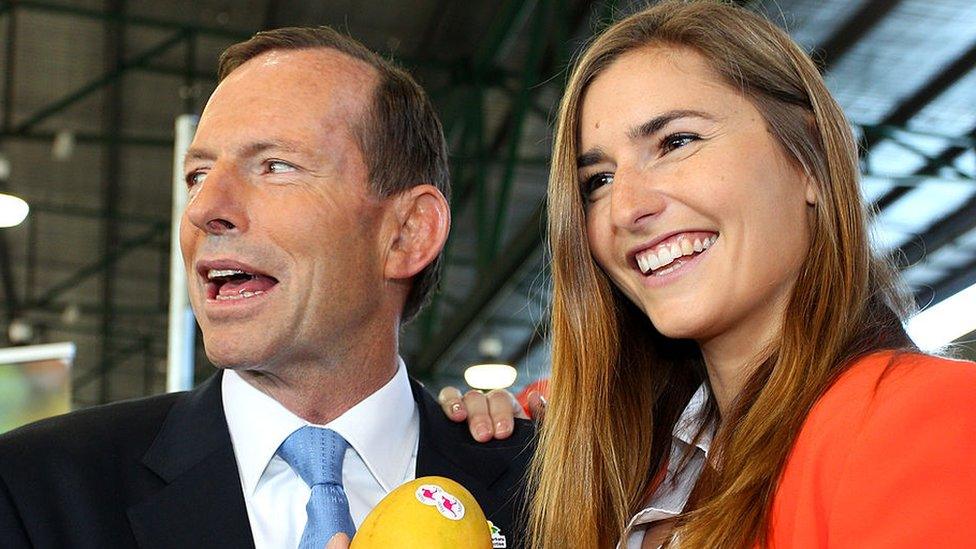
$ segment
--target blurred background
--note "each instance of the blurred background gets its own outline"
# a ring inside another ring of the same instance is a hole
[[[42,382],[16,385],[0,370],[2,394],[46,383],[59,404],[76,408],[166,391],[174,125],[178,115],[199,113],[215,85],[216,58],[224,48],[268,27],[327,24],[338,28],[408,67],[432,96],[451,145],[454,223],[441,290],[426,311],[405,329],[401,348],[411,373],[435,389],[445,384],[465,385],[462,373],[475,362],[509,363],[517,371],[514,390],[547,375],[548,359],[546,329],[549,280],[544,253],[544,199],[552,120],[571,57],[595,31],[646,2],[563,0],[191,0],[8,0],[0,3],[0,60],[4,68],[0,102],[0,191],[24,199],[31,210],[19,226],[0,229],[0,337],[8,347],[69,342],[75,346],[51,348],[37,356],[0,354],[0,364],[20,364],[21,377],[43,370]],[[765,14],[811,52],[853,124],[862,147],[863,195],[877,209],[873,243],[898,263],[923,312],[911,330],[925,346],[976,340],[976,71],[976,3],[971,0],[743,0],[739,3]],[[195,377],[198,381],[213,373],[196,337]],[[63,364],[57,384],[49,367],[24,367],[23,360]],[[972,357],[976,352],[962,344],[954,352]]]

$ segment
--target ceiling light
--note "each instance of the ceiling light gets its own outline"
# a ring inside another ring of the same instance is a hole
[[[907,323],[906,328],[909,335],[922,350],[936,350],[976,330],[976,299],[976,285],[973,285],[920,312]]]
[[[12,227],[20,224],[25,219],[29,212],[29,206],[23,199],[9,194],[0,193],[0,227]]]
[[[73,132],[69,130],[63,130],[56,133],[52,146],[52,156],[55,161],[66,161],[70,159],[75,149],[75,136]]]
[[[517,372],[515,368],[506,364],[479,364],[468,367],[465,371],[464,376],[465,380],[468,385],[473,388],[483,390],[501,389],[509,387],[514,384],[517,376]]]

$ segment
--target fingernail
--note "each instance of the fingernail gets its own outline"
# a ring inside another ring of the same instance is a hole
[[[450,406],[451,414],[455,415],[459,413],[461,409],[461,404],[457,402],[455,402]]]
[[[495,434],[504,434],[510,432],[512,429],[512,423],[507,421],[502,420],[497,422],[495,426]]]
[[[482,438],[486,438],[491,436],[491,430],[488,425],[483,424],[479,424],[475,429],[476,437],[480,439]]]

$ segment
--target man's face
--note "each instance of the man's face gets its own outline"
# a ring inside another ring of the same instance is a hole
[[[268,52],[250,60],[231,73],[215,90],[203,113],[184,165],[190,199],[182,220],[180,240],[187,272],[190,300],[203,333],[207,355],[216,366],[271,371],[279,364],[296,364],[339,353],[375,321],[382,294],[384,249],[380,227],[387,205],[368,190],[368,172],[354,133],[363,116],[377,78],[373,69],[362,63],[330,49]]]

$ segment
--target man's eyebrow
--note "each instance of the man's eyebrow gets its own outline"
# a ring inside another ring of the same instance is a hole
[[[669,123],[675,120],[683,118],[703,118],[709,120],[714,120],[714,117],[704,112],[695,110],[672,110],[657,116],[637,126],[632,127],[627,133],[629,139],[634,140],[650,136],[659,131]]]
[[[287,140],[276,140],[271,140],[259,141],[246,144],[239,151],[240,156],[247,157],[253,156],[269,150],[279,150],[287,152],[302,152],[302,148],[299,143]]]
[[[239,149],[237,154],[242,157],[250,157],[269,150],[278,150],[299,153],[303,152],[302,147],[296,142],[285,140],[264,140],[249,143],[243,146]],[[211,161],[216,159],[217,154],[209,149],[201,148],[190,148],[185,155],[185,161],[194,160],[200,160]]]
[[[212,160],[216,158],[216,154],[209,150],[201,148],[189,148],[184,157],[184,162],[192,160]]]

